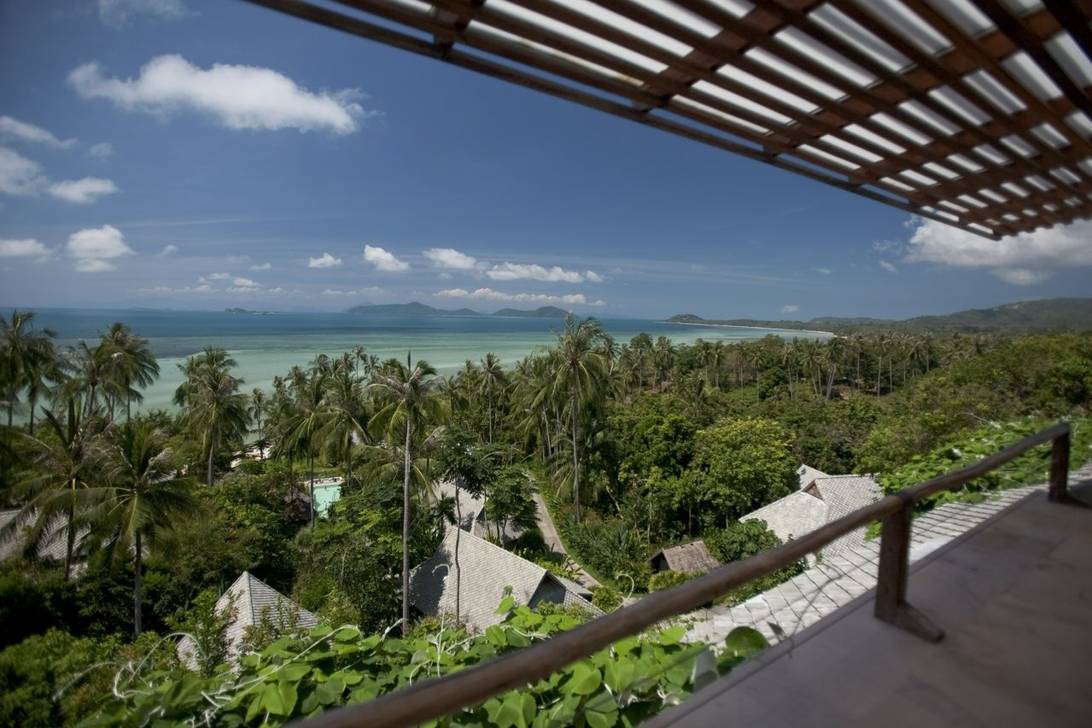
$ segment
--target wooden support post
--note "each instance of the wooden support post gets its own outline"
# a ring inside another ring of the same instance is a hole
[[[881,549],[877,585],[875,617],[903,629],[930,642],[936,642],[943,638],[944,632],[925,615],[906,602],[906,594],[908,577],[912,511],[913,500],[906,500],[902,509],[886,517],[882,522]]]
[[[1067,428],[1067,431],[1053,440],[1052,456],[1050,476],[1050,484],[1048,494],[1049,500],[1056,502],[1065,502],[1069,499],[1067,493],[1070,447],[1070,433]]]

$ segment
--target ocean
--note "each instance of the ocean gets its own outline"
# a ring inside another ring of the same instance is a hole
[[[255,387],[270,389],[274,375],[285,375],[293,365],[305,366],[321,353],[334,357],[359,345],[382,359],[405,358],[409,351],[415,360],[425,359],[442,374],[449,374],[462,367],[467,359],[477,361],[488,352],[496,354],[504,365],[511,365],[533,351],[555,341],[555,333],[564,325],[560,320],[488,316],[445,317],[364,315],[343,313],[274,313],[265,315],[226,312],[123,309],[36,309],[36,325],[56,331],[58,345],[71,346],[84,339],[90,343],[115,321],[122,321],[147,340],[161,367],[160,379],[144,391],[143,409],[170,409],[173,392],[181,381],[179,366],[187,357],[209,346],[226,349],[238,363],[235,372],[245,380],[245,392]],[[731,342],[759,338],[771,334],[804,338],[824,338],[821,334],[773,329],[689,325],[650,320],[600,318],[604,329],[623,344],[642,331],[655,338],[664,334],[676,344],[689,344],[699,339]]]

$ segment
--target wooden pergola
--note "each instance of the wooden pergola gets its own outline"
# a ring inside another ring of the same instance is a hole
[[[294,16],[495,77],[730,151],[993,239],[1092,217],[1092,0],[533,0],[248,0]]]

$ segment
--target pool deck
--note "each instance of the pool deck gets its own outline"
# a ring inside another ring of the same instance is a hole
[[[1092,726],[1092,509],[1048,502],[1045,492],[1035,492],[911,566],[907,600],[945,630],[946,637],[933,645],[873,617],[874,591],[869,591],[792,639],[782,642],[674,708],[643,724],[647,726],[746,726],[782,727],[867,725],[873,728],[952,726]],[[1092,503],[1092,480],[1071,486],[1071,494]]]

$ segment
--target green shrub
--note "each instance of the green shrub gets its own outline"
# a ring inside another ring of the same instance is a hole
[[[727,528],[706,531],[703,535],[703,539],[711,555],[722,563],[737,561],[781,545],[781,541],[767,526],[763,520],[749,520],[730,524]]]
[[[648,591],[653,592],[666,590],[690,580],[701,574],[694,572],[686,572],[667,570],[652,575],[648,582]]]
[[[623,601],[623,596],[618,590],[608,585],[602,585],[593,589],[592,604],[605,612],[610,612],[620,607]]]

